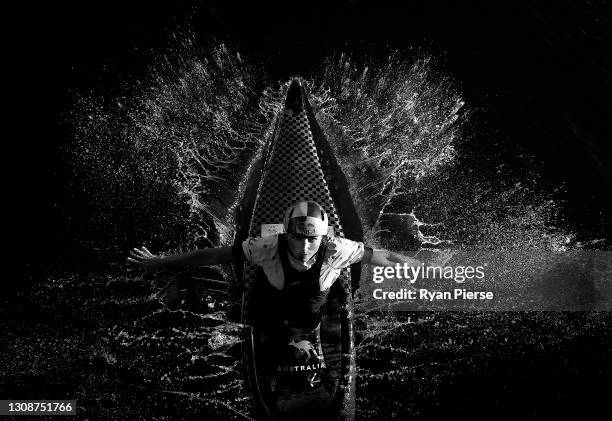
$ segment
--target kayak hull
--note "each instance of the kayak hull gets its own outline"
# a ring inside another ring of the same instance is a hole
[[[355,355],[352,322],[352,293],[351,268],[344,269],[330,290],[326,307],[319,327],[311,332],[300,332],[300,338],[306,338],[317,348],[312,352],[319,357],[299,366],[285,367],[274,350],[291,336],[281,329],[274,330],[267,326],[258,326],[255,312],[258,286],[267,281],[261,270],[253,265],[245,264],[241,269],[244,290],[242,295],[241,320],[245,327],[243,335],[243,366],[260,418],[273,419],[304,419],[316,416],[320,419],[352,419],[354,414]],[[333,179],[325,170],[326,156],[317,133],[318,127],[313,127],[313,116],[302,87],[294,81],[289,89],[285,108],[276,120],[274,131],[252,175],[258,179],[246,192],[242,210],[245,221],[235,241],[242,242],[247,236],[256,237],[262,235],[261,225],[281,223],[286,208],[297,201],[313,200],[322,205],[328,214],[334,236],[344,236],[342,218],[329,182]]]

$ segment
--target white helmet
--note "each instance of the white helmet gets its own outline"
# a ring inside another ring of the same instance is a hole
[[[328,218],[326,212],[317,202],[311,201],[301,201],[291,206],[286,210],[283,223],[286,233],[292,233],[307,236],[313,236],[326,235],[328,231]]]

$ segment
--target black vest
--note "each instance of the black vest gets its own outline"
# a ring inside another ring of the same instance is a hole
[[[308,270],[301,272],[293,268],[288,259],[288,247],[286,235],[282,234],[278,238],[278,251],[281,261],[285,278],[283,289],[279,290],[270,284],[261,267],[256,287],[254,304],[255,308],[255,319],[260,328],[287,326],[309,330],[313,330],[320,323],[326,302],[329,289],[325,291],[320,291],[320,274],[327,247],[325,238],[316,254],[316,261]]]

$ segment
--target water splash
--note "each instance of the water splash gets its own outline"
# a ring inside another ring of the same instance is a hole
[[[245,165],[262,145],[273,114],[268,94],[261,96],[261,89],[256,70],[222,44],[208,50],[197,47],[192,38],[186,38],[175,50],[158,58],[150,68],[148,78],[126,89],[130,93],[113,101],[106,98],[79,97],[73,115],[76,139],[71,151],[76,171],[86,195],[92,204],[92,226],[102,233],[102,243],[125,248],[144,240],[155,245],[157,249],[178,250],[230,242],[233,237],[232,208],[235,204]]]
[[[350,181],[352,193],[361,211],[361,218],[367,229],[376,231],[384,228],[384,215],[404,211],[405,197],[412,192],[420,179],[452,160],[454,155],[453,141],[460,132],[462,122],[460,116],[464,103],[450,80],[437,73],[432,57],[423,57],[410,60],[403,59],[398,55],[391,55],[386,63],[379,67],[361,67],[348,56],[342,55],[335,60],[328,60],[320,78],[313,85],[317,117],[341,160],[341,164]]]

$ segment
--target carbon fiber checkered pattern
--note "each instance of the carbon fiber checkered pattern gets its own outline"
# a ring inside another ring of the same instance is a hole
[[[296,115],[291,110],[286,110],[281,119],[278,133],[271,146],[270,153],[264,171],[260,193],[255,205],[250,231],[250,236],[255,237],[261,234],[260,229],[262,223],[282,223],[284,211],[293,203],[304,200],[313,200],[319,203],[328,214],[330,226],[333,226],[335,235],[342,236],[342,228],[339,222],[337,212],[332,200],[327,182],[323,173],[306,114],[302,112]]]

